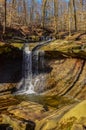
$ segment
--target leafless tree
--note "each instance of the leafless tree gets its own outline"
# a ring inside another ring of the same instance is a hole
[[[54,13],[55,25],[55,36],[57,39],[58,29],[58,0],[54,0]]]
[[[44,29],[45,25],[45,21],[46,9],[47,0],[43,0],[42,5],[42,26]]]

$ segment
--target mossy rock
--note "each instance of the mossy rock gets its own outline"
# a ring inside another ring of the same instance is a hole
[[[28,39],[34,42],[38,42],[40,39],[40,37],[38,36],[32,35],[34,36],[29,36]]]

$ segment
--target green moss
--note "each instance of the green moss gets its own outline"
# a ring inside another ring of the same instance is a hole
[[[41,39],[40,38],[39,36],[32,35],[34,36],[31,36],[27,37],[33,41],[37,42]]]
[[[43,105],[50,106],[56,108],[58,108],[60,105],[60,107],[66,105],[71,104],[75,102],[73,99],[69,99],[66,97],[62,97],[57,95],[53,96],[41,95],[27,95],[29,96],[24,95],[20,96],[22,95],[19,95],[15,97],[17,98],[17,99],[21,101],[24,100],[25,101],[29,101],[36,102]]]
[[[5,53],[11,52],[11,48],[10,48],[6,46],[1,46],[0,49],[0,54]]]
[[[12,43],[11,45],[20,49],[24,46],[23,45],[22,43]]]

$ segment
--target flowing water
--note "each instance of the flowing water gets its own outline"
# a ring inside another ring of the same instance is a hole
[[[27,45],[26,43],[24,48],[23,55],[23,87],[24,85],[23,89],[25,93],[34,93],[34,87],[32,83],[32,53],[29,49],[28,43]]]
[[[40,89],[43,89],[44,81],[45,79],[43,75],[44,71],[44,51],[40,52],[41,51],[35,51],[33,55],[32,53],[33,52],[29,50],[29,46],[28,44],[24,44],[23,54],[23,58],[22,73],[22,77],[23,77],[21,81],[18,85],[18,88],[22,88],[16,93],[21,94],[34,94],[34,93],[36,94],[35,90],[35,86],[37,89],[37,85],[39,87],[40,85]]]

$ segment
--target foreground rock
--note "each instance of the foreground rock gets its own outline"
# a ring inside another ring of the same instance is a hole
[[[85,130],[86,128],[86,108],[85,110],[86,106],[86,100],[84,100],[84,101],[80,103],[73,108],[63,116],[58,125],[59,126],[59,130],[66,130],[69,128],[71,130]],[[65,129],[64,128],[65,126]]]
[[[78,119],[81,117],[86,117],[86,113],[85,115],[86,111],[86,108],[85,110],[86,106],[86,100],[84,100],[84,101],[80,103],[75,107],[64,115],[64,117],[60,120],[62,121],[67,120],[69,118],[74,117]]]
[[[9,106],[16,105],[20,102],[16,99],[10,93],[5,93],[5,94],[0,95],[0,124],[2,124],[2,116],[1,115],[2,113],[5,113],[6,114],[7,113],[7,110],[9,108]],[[0,125],[0,130],[6,130],[3,127],[6,127],[3,124],[2,127],[1,127],[1,125]],[[1,128],[3,128],[3,129],[1,129]],[[6,125],[6,126],[8,126]]]
[[[47,106],[45,107],[37,103],[31,102],[25,102],[25,101],[16,106],[15,105],[8,108],[6,113],[4,113],[0,116],[2,116],[2,120],[1,124],[7,125],[7,124],[14,130],[47,130],[69,130],[67,129],[74,130],[85,130],[86,126],[86,109],[85,111],[86,105],[86,100],[78,104],[67,105],[58,109]]]
[[[76,104],[74,104],[62,107],[58,110],[58,109],[47,106],[43,106],[39,104],[32,102],[23,102],[18,105],[16,106],[9,107],[7,111],[7,114],[2,114],[2,124],[9,124],[13,129],[14,130],[29,130],[27,129],[34,130],[47,130],[47,129],[49,130],[54,129],[58,127],[58,121],[59,119],[63,114],[64,113],[68,110]]]

